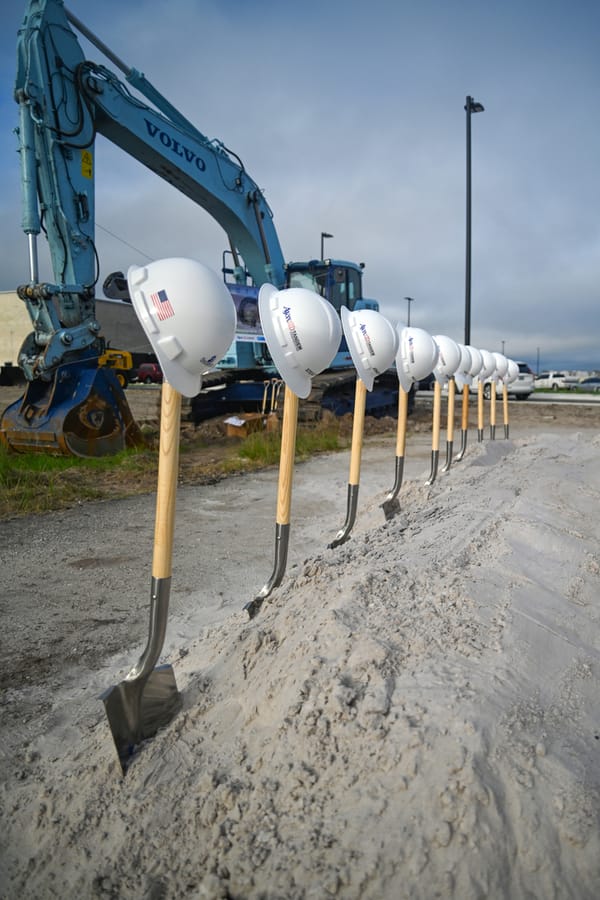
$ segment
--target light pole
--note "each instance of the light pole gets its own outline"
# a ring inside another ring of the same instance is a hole
[[[414,298],[408,296],[404,298],[407,302],[408,309],[407,320],[407,327],[410,327],[410,306],[413,301],[414,303]]]
[[[329,238],[333,238],[334,237],[331,233],[321,232],[321,254],[320,259],[323,260],[324,258],[324,240]]]
[[[465,285],[465,330],[464,341],[465,345],[470,345],[471,317],[471,113],[484,112],[483,104],[473,100],[472,96],[467,96],[465,105],[466,117],[466,262]]]

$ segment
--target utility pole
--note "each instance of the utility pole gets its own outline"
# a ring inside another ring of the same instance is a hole
[[[484,112],[483,104],[473,100],[472,96],[467,96],[465,105],[466,115],[466,261],[465,284],[465,308],[464,341],[465,345],[470,345],[471,327],[471,117],[472,113]]]

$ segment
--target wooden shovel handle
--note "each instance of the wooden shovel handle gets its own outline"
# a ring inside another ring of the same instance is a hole
[[[483,382],[479,381],[478,386],[478,428],[481,432],[484,427],[484,403]]]
[[[490,387],[490,426],[496,426],[496,382],[492,381]]]
[[[366,384],[358,377],[356,381],[352,436],[349,484],[354,485],[358,485],[360,480],[360,472],[363,440],[366,402]]]
[[[432,451],[439,451],[440,435],[441,405],[441,384],[436,379],[434,387],[433,410],[432,435]]]
[[[463,431],[468,431],[469,411],[469,385],[465,384],[463,387],[462,408],[462,417],[461,426]]]
[[[279,474],[276,523],[280,525],[288,525],[290,520],[293,474],[299,401],[297,395],[286,385],[285,387]]]
[[[152,574],[154,578],[167,578],[171,575],[177,481],[178,471],[181,404],[181,394],[172,387],[168,382],[164,381],[161,388],[161,411],[157,493]]]
[[[406,437],[408,410],[408,393],[400,386],[399,390],[398,409],[398,424],[397,429],[396,452],[396,457],[404,457],[405,453]]]
[[[508,394],[508,389],[506,384],[503,384],[503,421],[504,425],[509,425],[509,417]]]
[[[453,378],[450,378],[448,382],[448,398],[447,421],[447,442],[453,442],[455,408],[455,390],[456,386]]]

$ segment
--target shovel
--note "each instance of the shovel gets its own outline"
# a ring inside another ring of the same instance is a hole
[[[435,482],[437,474],[439,455],[440,424],[441,412],[441,386],[440,382],[436,380],[434,386],[433,410],[432,431],[432,442],[431,465],[430,475],[425,484],[430,486]]]
[[[496,419],[496,382],[492,381],[490,385],[490,439],[495,441]]]
[[[483,382],[479,380],[478,387],[478,394],[477,398],[478,404],[478,442],[482,442],[484,437],[484,392]]]
[[[261,408],[261,415],[265,416],[267,412],[267,402],[270,386],[271,388],[271,380],[267,379],[263,381],[264,390],[263,388],[263,396]]]
[[[328,547],[332,549],[344,543],[349,537],[356,517],[358,498],[365,414],[366,400],[366,386],[360,377],[356,379],[350,466],[347,496],[347,510],[344,524]]]
[[[403,478],[407,423],[408,411],[408,392],[399,386],[397,438],[396,443],[395,478],[394,484],[381,505],[385,516],[386,520],[391,519],[400,509],[400,505],[397,498],[401,488]]]
[[[454,418],[455,406],[455,382],[452,376],[448,382],[448,398],[447,421],[446,459],[445,464],[440,471],[445,472],[450,470],[452,461],[453,449]]]
[[[297,396],[286,384],[285,388],[277,502],[275,550],[274,568],[271,576],[258,595],[244,606],[250,619],[254,618],[259,612],[263,602],[282,581],[286,569],[289,541],[291,500],[299,400]]]
[[[507,384],[503,384],[503,412],[504,434],[505,439],[509,439],[509,416],[508,393],[508,389]]]
[[[469,384],[463,385],[462,402],[461,436],[461,444],[460,449],[455,458],[457,462],[463,459],[467,446],[469,411]]]
[[[146,647],[138,661],[121,683],[107,690],[102,697],[123,772],[125,773],[139,745],[169,723],[181,708],[182,703],[172,667],[165,665],[155,668],[163,646],[166,631],[170,593],[173,537],[179,450],[181,394],[165,381],[162,386],[159,460],[152,572],[149,635]]]

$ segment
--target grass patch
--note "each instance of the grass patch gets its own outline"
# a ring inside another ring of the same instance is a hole
[[[158,465],[158,439],[145,449],[127,450],[115,455],[93,459],[59,456],[41,453],[16,453],[0,444],[0,520],[15,516],[37,514],[71,507],[84,502],[121,498],[155,491]],[[263,431],[251,434],[240,442],[216,436],[211,440],[192,434],[183,435],[180,450],[180,483],[189,484],[213,483],[227,476],[279,465],[281,438],[280,433]],[[348,446],[348,437],[341,434],[338,422],[298,425],[295,460],[302,460],[320,452],[334,452]]]
[[[300,460],[305,459],[316,453],[335,451],[341,449],[340,437],[337,428],[331,427],[327,428],[298,428],[296,440],[296,450],[295,459]],[[281,436],[277,433],[264,431],[250,434],[239,447],[239,455],[253,462],[259,462],[265,466],[278,464],[280,458]]]
[[[155,452],[126,450],[114,456],[95,459],[86,459],[37,453],[15,453],[0,445],[0,519],[15,515],[35,514],[72,506],[79,502],[102,499],[108,496],[124,496],[138,491],[131,489],[151,467],[156,469]]]

